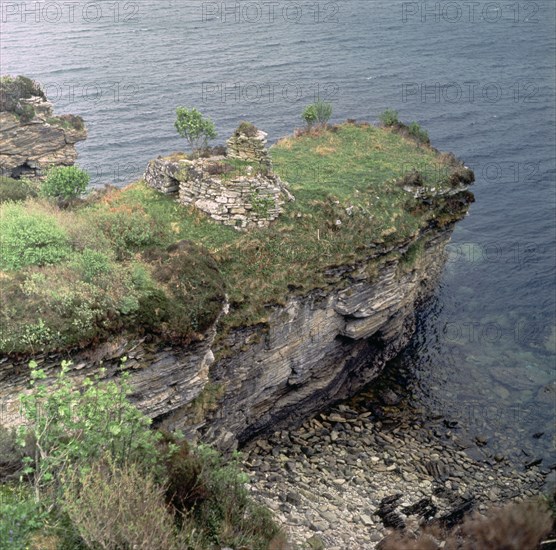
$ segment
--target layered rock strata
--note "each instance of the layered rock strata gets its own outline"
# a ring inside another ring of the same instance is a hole
[[[74,164],[77,158],[76,143],[86,139],[87,133],[83,120],[79,117],[72,115],[54,116],[52,103],[40,97],[33,97],[19,101],[29,115],[29,120],[13,112],[6,110],[0,111],[0,175],[18,179],[22,177],[37,178],[43,177],[49,167],[61,165],[68,166]]]
[[[96,348],[71,354],[39,356],[34,358],[52,379],[61,360],[72,358],[74,376],[79,377],[105,367],[105,379],[116,378],[122,367],[129,371],[134,388],[133,401],[159,425],[182,429],[191,437],[215,443],[222,449],[230,449],[260,434],[299,422],[307,415],[317,412],[329,403],[349,396],[378,375],[385,363],[403,349],[414,331],[417,308],[433,290],[444,263],[445,249],[453,227],[446,227],[441,230],[431,228],[419,237],[423,252],[409,263],[406,252],[413,242],[407,242],[375,254],[355,265],[329,271],[329,286],[301,296],[290,295],[284,306],[272,306],[266,324],[228,330],[226,334],[220,333],[218,322],[203,335],[201,341],[188,346],[167,346],[121,336]],[[18,414],[18,394],[26,388],[28,381],[27,359],[1,358],[0,363],[0,407],[3,425],[16,425],[21,420]],[[120,360],[123,356],[128,359],[123,366]]]

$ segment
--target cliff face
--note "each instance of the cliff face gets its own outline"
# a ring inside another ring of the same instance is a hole
[[[452,230],[432,231],[422,236],[420,254],[410,261],[407,256],[395,257],[397,251],[406,252],[407,244],[380,259],[374,258],[351,268],[340,268],[330,276],[336,280],[328,289],[322,289],[305,296],[292,297],[285,306],[272,312],[267,326],[235,331],[215,345],[215,355],[225,354],[211,369],[211,383],[220,388],[221,398],[208,415],[201,430],[204,439],[217,442],[225,449],[237,441],[244,442],[259,434],[300,422],[307,416],[318,411],[331,402],[352,395],[378,375],[387,361],[396,356],[407,344],[414,331],[417,308],[432,292],[444,265],[445,248]],[[171,425],[182,424],[179,410],[165,420]]]
[[[155,329],[165,320],[155,312],[148,337],[113,335],[109,341],[80,351],[32,355],[52,381],[63,359],[73,361],[72,375],[77,378],[100,372],[105,379],[116,378],[123,368],[131,373],[132,400],[159,425],[184,431],[227,450],[259,434],[299,421],[335,400],[348,397],[377,376],[386,362],[402,349],[413,334],[418,306],[431,294],[444,265],[446,246],[455,223],[465,215],[473,198],[466,188],[474,179],[471,171],[457,162],[450,162],[450,181],[427,186],[419,174],[410,174],[401,181],[380,187],[384,200],[381,206],[359,203],[358,225],[346,223],[356,206],[336,208],[325,202],[309,202],[288,220],[299,220],[303,233],[292,233],[300,241],[315,229],[317,237],[312,244],[317,252],[310,256],[312,270],[288,275],[279,295],[262,295],[256,306],[269,314],[243,317],[246,326],[232,328],[235,309],[225,323],[219,321],[228,313],[223,289],[197,306],[203,312],[212,303],[211,317],[196,330],[191,344],[168,345]],[[26,78],[0,80],[0,170],[11,177],[41,176],[45,168],[54,164],[72,164],[76,157],[74,144],[86,135],[82,120],[73,116],[52,117],[52,108],[40,90]],[[189,160],[181,158],[156,160],[148,166],[147,177],[153,187],[167,194],[178,194],[188,205],[204,191],[194,185],[208,182],[204,162],[214,163],[214,159]],[[20,423],[18,395],[29,387],[28,357],[0,357],[0,422],[8,427]],[[230,142],[232,168],[258,158],[269,170],[263,138],[239,133]],[[340,152],[351,152],[354,137],[365,140],[368,149],[375,151],[375,141],[386,137],[366,125],[349,124],[336,128],[327,139],[337,139]],[[330,255],[319,265],[321,226],[330,234],[337,231],[345,214],[346,224],[342,231],[359,236],[358,240],[332,240],[354,253],[338,256],[336,268]],[[209,280],[188,275],[184,280],[171,278],[177,269],[166,264],[161,283],[186,289],[171,298],[188,309],[187,289],[203,290]],[[401,216],[400,228],[418,218],[419,225],[397,231],[396,226],[375,226],[375,233],[366,232],[374,216],[368,216],[367,207],[390,211],[392,225],[396,215]],[[402,143],[393,148],[392,163],[413,154],[413,160],[436,159],[434,152]],[[219,204],[234,205],[243,195],[231,189],[236,180],[226,180],[210,199]],[[291,230],[286,223],[269,249],[271,261],[279,261],[283,241]],[[237,286],[254,289],[264,272],[253,268],[254,278],[246,283],[245,270],[231,278]],[[290,197],[278,178],[266,181],[272,192]],[[202,262],[194,263],[186,253],[180,261],[198,274]],[[303,150],[294,165],[300,167],[314,156]],[[319,223],[309,224],[325,208],[332,210]],[[247,248],[240,244],[242,266],[257,256],[243,256]],[[299,285],[301,276],[308,280],[303,288]],[[296,288],[314,289],[296,293]],[[245,124],[239,127],[253,134]],[[378,162],[372,155],[367,163]]]
[[[120,358],[126,356],[125,368],[131,372],[135,403],[159,424],[172,429],[177,428],[228,449],[261,433],[297,422],[334,400],[346,397],[377,376],[386,362],[404,348],[414,331],[416,312],[419,305],[432,291],[444,264],[445,250],[453,225],[438,229],[431,229],[422,234],[417,244],[407,242],[353,266],[343,266],[329,273],[330,286],[303,296],[291,296],[284,306],[273,308],[267,324],[231,330],[227,335],[217,335],[217,324],[206,332],[201,342],[185,347],[167,346],[121,337],[94,349],[72,354],[75,376],[79,377],[105,367],[106,379],[116,377],[121,366]],[[19,423],[17,394],[26,388],[28,380],[27,360],[0,359],[0,408],[4,425],[15,425]],[[37,362],[53,377],[64,355],[49,355],[36,358]]]
[[[46,100],[40,89],[27,79],[3,77],[0,87],[0,175],[17,179],[21,177],[40,178],[49,167],[57,165],[73,165],[77,158],[75,143],[86,139],[87,134],[83,121],[80,117],[72,115],[54,116],[52,104]]]

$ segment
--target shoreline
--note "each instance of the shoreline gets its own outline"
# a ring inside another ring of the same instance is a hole
[[[541,494],[546,484],[544,472],[536,465],[520,472],[514,464],[500,463],[493,465],[475,460],[453,443],[443,441],[433,427],[420,424],[413,419],[388,415],[378,421],[370,411],[359,410],[343,403],[307,420],[296,430],[276,432],[270,437],[252,442],[245,448],[245,469],[252,479],[251,494],[259,502],[272,509],[294,545],[313,544],[312,548],[325,548],[329,550],[356,550],[362,548],[375,548],[384,537],[399,527],[405,526],[407,532],[417,532],[424,520],[436,519],[447,524],[474,510],[483,513],[493,506]]]

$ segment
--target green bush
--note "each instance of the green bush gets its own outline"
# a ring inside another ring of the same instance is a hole
[[[29,547],[30,538],[32,534],[43,526],[45,514],[40,508],[37,502],[22,488],[14,488],[7,486],[2,486],[0,489],[0,547],[4,550],[21,550]]]
[[[396,126],[400,124],[398,117],[398,111],[391,109],[387,109],[378,117],[383,126],[388,127]]]
[[[411,122],[408,127],[408,133],[415,138],[420,142],[425,143],[430,143],[428,132],[426,130],[422,129],[420,125],[416,122]]]
[[[227,546],[257,550],[284,547],[283,536],[267,510],[253,503],[246,488],[247,476],[242,470],[238,453],[226,460],[207,446],[190,447],[180,434],[162,434],[150,429],[151,421],[127,400],[131,392],[128,375],[124,372],[117,381],[103,381],[104,370],[93,377],[70,376],[71,363],[64,362],[57,377],[46,384],[47,374],[31,361],[30,391],[20,395],[21,409],[25,423],[17,429],[17,444],[22,449],[23,465],[20,485],[4,497],[6,489],[0,488],[0,547],[11,550],[42,547],[37,540],[56,540],[58,548],[151,549],[172,550],[207,549]],[[30,480],[30,486],[24,484],[25,475]]]
[[[246,484],[248,477],[241,469],[240,456],[237,452],[225,460],[219,453],[207,446],[202,445],[191,449],[183,443],[174,447],[167,460],[167,483],[166,500],[176,509],[178,518],[183,518],[183,528],[189,535],[190,543],[197,548],[210,548],[226,546],[237,548],[243,547],[263,550],[269,547],[269,542],[280,535],[280,530],[274,522],[269,511],[257,505],[250,499]]]
[[[208,141],[217,138],[215,126],[211,119],[203,117],[201,113],[195,108],[189,109],[185,107],[178,107],[176,111],[177,117],[175,123],[175,127],[179,135],[187,140],[194,154],[199,152],[199,151],[208,147]]]
[[[258,129],[255,125],[251,123],[246,121],[242,121],[235,132],[236,136],[238,136],[242,134],[248,137],[255,137],[258,133]]]
[[[142,248],[158,244],[160,233],[153,218],[147,214],[144,208],[139,205],[116,205],[106,209],[98,209],[92,213],[92,221],[110,241],[119,259],[128,257],[134,252]]]
[[[36,197],[37,193],[34,185],[29,180],[18,180],[3,176],[0,176],[0,204],[10,201],[17,202],[23,201],[29,198]]]
[[[31,265],[43,265],[59,263],[70,255],[72,250],[67,234],[58,224],[54,217],[42,212],[32,212],[26,209],[23,204],[7,203],[0,206],[0,269],[15,270]]]
[[[110,275],[114,270],[113,262],[109,256],[105,253],[89,249],[85,249],[75,258],[74,263],[79,270],[84,281],[88,283],[95,283],[101,277]]]
[[[75,166],[61,166],[51,168],[48,173],[46,179],[41,187],[41,195],[48,197],[59,198],[67,200],[73,199],[83,194],[86,190],[90,180],[89,174]]]
[[[23,459],[25,466],[22,473],[30,476],[34,485],[36,497],[39,501],[47,488],[60,485],[62,475],[70,468],[87,469],[92,460],[108,457],[117,467],[133,461],[143,465],[148,469],[153,469],[157,461],[157,434],[150,430],[151,421],[127,400],[132,391],[127,372],[121,376],[119,382],[101,382],[102,371],[93,378],[86,377],[79,382],[69,377],[71,362],[63,362],[59,373],[53,385],[45,385],[46,373],[31,361],[31,392],[20,396],[22,411],[27,423],[18,428],[17,435],[19,443],[24,446],[31,440],[36,450]]]
[[[119,466],[110,460],[94,461],[89,471],[82,473],[70,472],[64,483],[63,495],[64,509],[68,514],[74,527],[88,548],[152,550],[185,550],[186,546],[179,546],[178,531],[164,501],[164,490],[155,480],[153,475],[145,472],[134,463],[126,463]]]
[[[321,100],[318,101],[306,107],[302,115],[303,118],[310,128],[314,125],[325,126],[332,115],[333,109],[332,105]]]

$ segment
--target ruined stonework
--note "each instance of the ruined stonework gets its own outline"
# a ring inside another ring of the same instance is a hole
[[[239,130],[234,133],[227,141],[227,156],[230,158],[236,158],[242,160],[252,161],[261,165],[272,165],[266,147],[268,134],[253,127],[255,135],[250,135]]]
[[[4,110],[0,110],[0,175],[17,179],[22,177],[37,178],[43,177],[48,168],[61,165],[66,166],[73,165],[77,158],[76,143],[86,139],[87,134],[83,121],[80,117],[69,115],[54,116],[52,104],[41,97],[32,97],[25,99],[21,99],[20,104],[26,107],[29,114],[34,112],[34,116],[28,120],[14,112]]]
[[[240,229],[247,229],[253,227],[264,227],[278,218],[286,200],[294,200],[286,185],[273,171],[269,155],[265,147],[267,135],[263,132],[257,131],[257,135],[251,137],[237,132],[228,142],[227,155],[207,158],[189,159],[183,154],[176,154],[166,157],[160,157],[150,162],[145,173],[145,180],[148,185],[163,193],[174,196],[182,205],[191,205],[206,213],[217,222]]]

